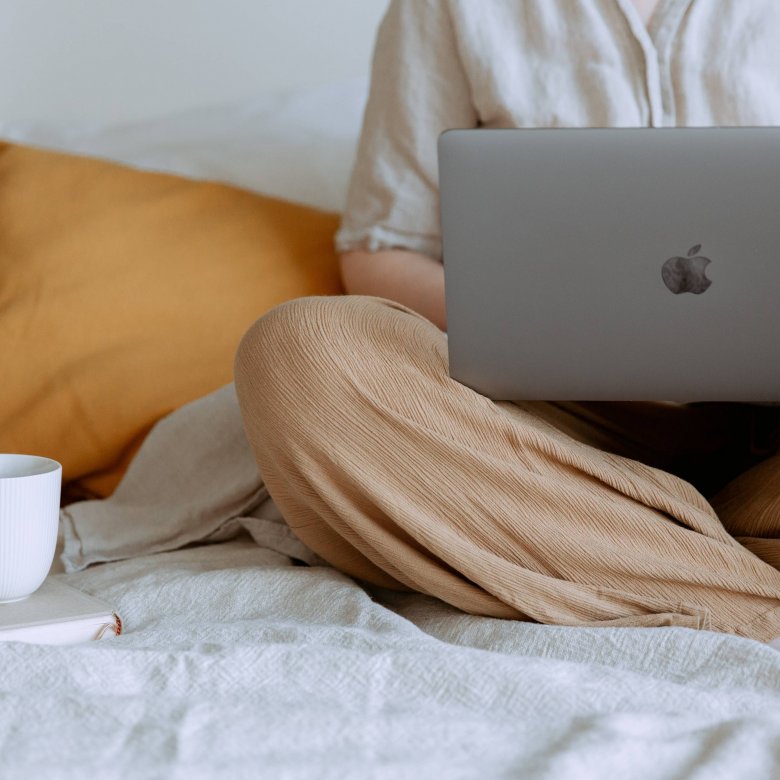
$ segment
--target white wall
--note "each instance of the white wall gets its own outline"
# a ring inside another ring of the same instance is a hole
[[[367,74],[376,30],[389,0],[0,0],[0,120],[46,120],[85,123],[111,123],[146,118],[199,105],[228,102],[255,94]]]

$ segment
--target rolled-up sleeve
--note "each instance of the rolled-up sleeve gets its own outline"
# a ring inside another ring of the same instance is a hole
[[[370,89],[344,211],[334,241],[337,252],[359,249],[374,251],[385,248],[409,249],[441,260],[437,144],[439,134],[446,129],[478,126],[478,117],[473,105],[468,81],[459,57],[456,36],[447,0],[392,0],[379,28],[373,55]]]

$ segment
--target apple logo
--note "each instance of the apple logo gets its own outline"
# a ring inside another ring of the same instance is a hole
[[[703,245],[696,245],[689,250],[687,257],[678,256],[667,259],[662,268],[662,278],[664,283],[669,290],[676,294],[688,292],[696,294],[701,294],[709,288],[712,282],[706,276],[706,266],[711,262],[709,258],[697,255]]]

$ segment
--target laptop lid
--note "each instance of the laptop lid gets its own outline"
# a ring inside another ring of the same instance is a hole
[[[451,377],[496,400],[631,400],[768,402],[780,400],[780,127],[724,128],[537,128],[449,130],[439,137],[440,205]]]

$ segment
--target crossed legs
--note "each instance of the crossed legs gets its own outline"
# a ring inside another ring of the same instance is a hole
[[[302,298],[279,306],[258,320],[244,336],[236,356],[235,381],[246,432],[268,489],[295,534],[320,556],[354,578],[385,587],[427,593],[472,614],[578,626],[680,626],[726,632],[767,642],[780,634],[780,460],[774,456],[739,473],[745,462],[738,451],[742,417],[725,414],[708,423],[700,409],[661,404],[555,404],[544,402],[495,403],[449,378],[445,336],[431,323],[398,303],[362,296]],[[695,474],[694,464],[718,463],[721,454],[732,467],[709,485],[718,492],[709,501],[690,480],[659,467],[668,463]]]

